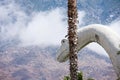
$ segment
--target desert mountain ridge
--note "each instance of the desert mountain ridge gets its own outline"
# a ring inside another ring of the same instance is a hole
[[[50,46],[43,48],[37,46],[21,47],[16,47],[12,46],[14,47],[8,47],[4,49],[0,50],[0,80],[63,80],[63,78],[64,76],[69,74],[69,65],[68,61],[64,63],[60,63],[56,61],[56,52],[59,47],[60,46]],[[79,61],[78,63],[79,67],[79,71],[83,71],[84,77],[85,78],[91,78],[91,77],[95,79],[96,80],[114,80],[116,79],[116,75],[112,66],[111,62],[109,58],[105,56],[97,54],[97,53],[87,48],[85,48],[81,50],[78,55]]]

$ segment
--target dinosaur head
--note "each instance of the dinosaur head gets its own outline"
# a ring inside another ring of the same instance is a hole
[[[57,52],[57,60],[60,62],[66,62],[64,61],[68,60],[69,56],[69,47],[68,40],[66,39],[64,39],[61,41],[61,45],[58,51]]]

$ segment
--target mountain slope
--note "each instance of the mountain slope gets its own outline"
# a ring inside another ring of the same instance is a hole
[[[55,60],[56,51],[58,47],[56,46],[50,46],[46,48],[42,48],[34,46],[30,46],[32,47],[10,47],[5,50],[5,51],[0,52],[0,80],[61,80],[64,76],[69,74],[69,64],[68,62],[64,63],[60,63]],[[92,51],[86,48],[85,48],[78,54],[79,58],[79,70],[82,71],[83,71],[85,78],[90,77],[94,78],[97,80],[115,80],[116,76],[110,61],[109,58],[101,55],[99,55]],[[7,77],[5,76],[8,75]]]

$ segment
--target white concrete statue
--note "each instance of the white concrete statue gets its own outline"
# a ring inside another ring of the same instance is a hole
[[[109,56],[111,61],[112,61],[113,66],[118,77],[119,79],[120,77],[120,36],[113,31],[109,28],[106,26],[98,24],[91,24],[93,25],[89,25],[85,27],[83,27],[79,29],[78,30],[78,45],[77,47],[78,51],[80,50],[88,44],[92,42],[96,42],[100,45],[105,49]],[[69,56],[69,46],[68,41],[67,39],[63,39],[61,42],[61,46],[59,50],[58,51],[57,56],[57,60],[60,62],[66,62],[64,61],[68,60]]]

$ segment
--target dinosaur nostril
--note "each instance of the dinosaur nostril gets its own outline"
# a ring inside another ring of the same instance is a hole
[[[118,50],[117,55],[120,55],[120,51],[119,52]]]

